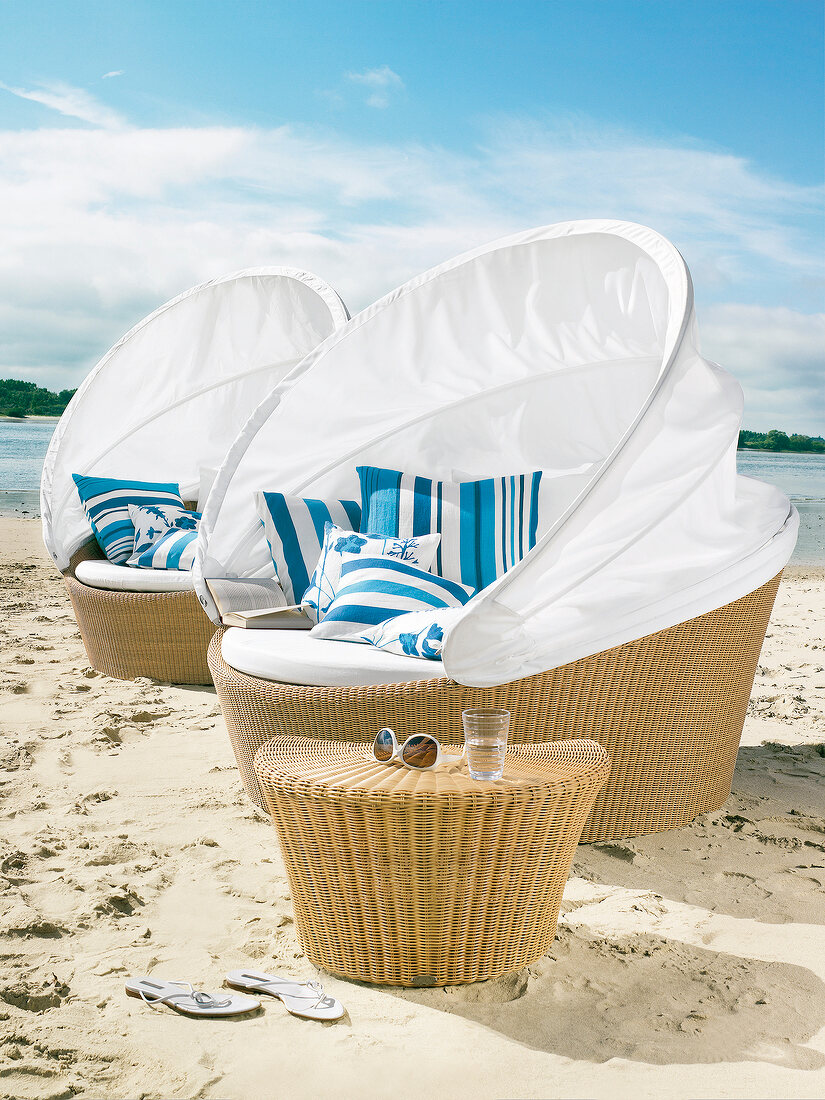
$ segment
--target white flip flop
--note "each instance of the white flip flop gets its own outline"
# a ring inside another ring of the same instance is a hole
[[[194,1017],[229,1017],[253,1012],[261,1007],[261,1002],[257,997],[232,995],[222,998],[217,998],[200,991],[196,991],[190,983],[183,981],[143,977],[138,979],[131,979],[125,984],[126,993],[130,996],[139,998],[152,1008],[159,1008],[165,1005],[180,1013]]]
[[[337,999],[325,995],[322,985],[317,981],[299,982],[264,973],[246,970],[233,970],[226,975],[226,984],[232,988],[245,991],[269,995],[280,999],[291,1014],[299,1017],[324,1021],[339,1020],[345,1013],[345,1009]]]

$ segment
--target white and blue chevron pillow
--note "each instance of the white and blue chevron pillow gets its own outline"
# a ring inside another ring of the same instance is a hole
[[[536,543],[539,524],[539,503],[542,472],[462,482],[438,481],[393,470],[358,466],[362,497],[362,528],[373,533],[405,538],[438,531],[442,536],[433,567],[438,575],[456,579],[478,590],[489,585],[525,556]]]
[[[300,604],[310,584],[310,578],[319,560],[327,522],[356,531],[360,525],[361,511],[358,502],[346,500],[324,501],[259,490],[255,495],[256,509],[262,524],[278,579],[288,604]]]
[[[99,546],[109,560],[117,564],[124,564],[134,551],[135,529],[129,514],[129,506],[172,506],[184,510],[178,484],[142,482],[73,474],[73,480]]]
[[[176,507],[154,506],[138,507],[131,505],[128,510],[135,529],[134,551],[127,561],[127,565],[142,568],[190,570],[194,562],[198,525],[201,513]]]
[[[363,557],[345,553],[341,566],[341,578],[337,593],[322,620],[311,630],[311,636],[328,639],[343,639],[356,642],[365,641],[360,635],[369,628],[409,612],[460,607],[467,603],[475,593],[472,588],[436,575],[392,557]]]
[[[325,527],[324,541],[318,562],[302,601],[302,607],[315,623],[324,618],[328,608],[336,594],[340,583],[342,562],[346,554],[367,557],[393,557],[426,570],[431,566],[440,538],[437,533],[406,539],[389,538],[345,530],[328,521]]]

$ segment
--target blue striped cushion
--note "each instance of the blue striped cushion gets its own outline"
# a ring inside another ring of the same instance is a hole
[[[310,577],[318,562],[324,538],[325,526],[328,522],[347,529],[358,530],[362,510],[356,501],[321,501],[272,492],[260,491],[255,494],[257,512],[262,523],[280,585],[289,604],[299,604],[310,583]]]
[[[341,567],[345,555],[359,555],[363,557],[394,557],[426,570],[431,566],[440,537],[437,533],[409,539],[398,539],[359,533],[345,530],[331,523],[326,523],[323,545],[318,562],[302,601],[302,607],[315,623],[324,616],[337,591],[341,576]]]
[[[117,564],[125,563],[133,551],[135,530],[129,515],[129,505],[152,505],[184,507],[178,484],[142,482],[72,474],[78,493],[100,548],[109,560]]]
[[[175,570],[189,570],[193,567],[198,535],[197,530],[185,530],[170,528],[158,541],[141,553],[133,555],[127,564],[145,568]]]
[[[475,594],[473,589],[391,557],[364,557],[346,554],[342,563],[339,588],[323,619],[311,630],[311,635],[320,638],[346,638],[351,641],[364,641],[359,635],[368,628],[408,612],[463,606]]]
[[[485,588],[524,557],[536,542],[539,519],[539,494],[542,472],[463,482],[439,481],[391,470],[371,467],[358,467],[362,496],[362,528],[378,534],[406,537],[437,531],[442,537],[432,570],[439,575],[454,578],[476,589]]]

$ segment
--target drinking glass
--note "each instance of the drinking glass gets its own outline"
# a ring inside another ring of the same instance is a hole
[[[502,709],[481,708],[464,710],[462,716],[468,763],[471,776],[477,780],[499,780],[502,776],[509,729],[510,711]]]

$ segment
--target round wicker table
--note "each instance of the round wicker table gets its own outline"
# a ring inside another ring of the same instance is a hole
[[[508,749],[502,781],[474,782],[464,762],[425,772],[375,762],[365,744],[309,738],[276,738],[264,744],[255,758],[256,775],[278,834],[292,892],[298,935],[309,959],[322,968],[357,981],[419,987],[477,981],[519,970],[546,953],[553,941],[562,894],[579,838],[594,800],[608,775],[608,756],[595,741],[577,740],[514,746]]]

